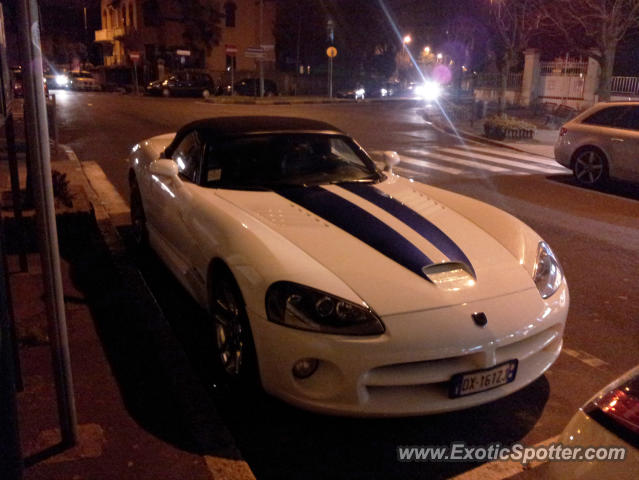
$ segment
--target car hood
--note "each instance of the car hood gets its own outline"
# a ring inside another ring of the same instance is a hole
[[[350,184],[309,187],[282,188],[272,192],[252,192],[233,190],[217,190],[217,194],[250,214],[334,273],[380,315],[417,311],[501,296],[535,287],[530,275],[501,243],[471,221],[403,181],[399,183],[387,181],[379,184]],[[291,251],[291,262],[296,256]],[[296,281],[301,279],[281,279]]]

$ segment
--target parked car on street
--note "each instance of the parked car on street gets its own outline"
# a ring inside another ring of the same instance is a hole
[[[211,76],[206,72],[191,70],[183,70],[173,74],[163,81],[157,80],[149,83],[146,88],[147,93],[153,95],[161,95],[165,97],[174,96],[198,96],[207,98],[215,92],[215,85]]]
[[[496,400],[523,387],[541,376],[559,356],[569,303],[568,289],[561,266],[550,247],[530,228],[504,211],[467,197],[397,176],[391,169],[400,160],[396,152],[384,152],[384,172],[352,138],[328,123],[301,118],[275,117],[221,117],[196,121],[175,132],[143,140],[132,148],[129,173],[131,214],[135,240],[141,248],[149,244],[201,306],[208,309],[215,333],[213,356],[230,383],[259,383],[269,393],[295,405],[320,412],[360,416],[404,416],[457,410]]]
[[[73,90],[92,91],[101,91],[102,87],[100,83],[94,78],[93,74],[87,71],[79,71],[77,72],[71,72],[68,76],[68,84],[69,88]]]
[[[247,78],[239,81],[234,84],[234,90],[236,94],[246,96],[260,96],[260,82],[259,78]],[[274,96],[278,94],[277,85],[273,80],[268,79],[264,79],[264,96]]]
[[[613,479],[624,480],[636,479],[639,469],[639,365],[620,377],[593,396],[572,418],[560,436],[559,441],[563,447],[592,447],[591,458],[583,458],[580,462],[570,461],[550,462],[550,478],[560,480],[578,479],[583,480]],[[583,448],[578,454],[585,456],[589,454]],[[606,453],[612,457],[606,459]],[[610,446],[614,451],[605,448]],[[626,450],[622,455],[621,449]]]
[[[635,182],[639,181],[639,164],[637,152],[639,151],[639,102],[611,102],[596,104],[562,126],[555,147],[555,158],[557,162],[571,169],[577,181],[586,186],[598,186],[603,184],[610,178]]]

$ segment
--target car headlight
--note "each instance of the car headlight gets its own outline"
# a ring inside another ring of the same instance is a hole
[[[67,75],[62,74],[58,74],[55,78],[56,84],[59,86],[65,86],[69,83],[69,79]]]
[[[266,308],[268,319],[272,322],[294,328],[325,333],[349,335],[377,335],[384,332],[384,327],[380,319],[366,306],[355,304],[351,302],[312,288],[290,282],[281,281],[270,285],[266,295]]]
[[[543,299],[545,299],[549,297],[557,291],[561,284],[563,279],[563,274],[559,262],[550,248],[544,241],[539,242],[536,261],[533,270],[533,279]]]

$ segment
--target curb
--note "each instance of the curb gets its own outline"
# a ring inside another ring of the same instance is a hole
[[[140,301],[148,308],[156,312],[153,316],[170,330],[168,320],[164,318],[164,313],[139,269],[131,263],[128,253],[123,240],[110,214],[108,207],[102,200],[94,185],[100,178],[91,178],[96,175],[94,169],[86,169],[71,148],[60,144],[60,148],[79,175],[74,175],[73,180],[79,182],[93,208],[93,212],[98,234],[102,236],[114,267],[122,278],[131,280],[134,288],[140,295],[146,297]],[[249,465],[243,458],[234,438],[218,414],[217,409],[214,405],[211,414],[215,427],[220,429],[217,434],[212,434],[217,445],[224,445],[221,451],[228,452],[229,457],[222,457],[204,453],[200,454],[204,464],[214,478],[246,480],[256,480]],[[188,359],[177,358],[173,356],[160,362],[160,367],[169,373],[169,380],[177,388],[182,387],[184,382],[188,387],[188,378],[185,380],[180,372],[174,368],[174,364],[188,364]],[[197,397],[205,394],[197,389],[192,393]],[[187,410],[191,407],[188,402],[180,406]],[[198,426],[186,424],[185,428],[198,428]],[[104,175],[100,168],[99,175]],[[158,342],[161,346],[166,342]]]
[[[555,159],[553,157],[533,152],[518,147],[508,143],[486,138],[456,127],[455,130],[448,125],[442,124],[439,120],[435,120],[429,117],[426,114],[422,116],[426,122],[443,133],[460,135],[466,139],[471,140],[476,142],[508,149],[518,152],[541,156],[542,157]]]

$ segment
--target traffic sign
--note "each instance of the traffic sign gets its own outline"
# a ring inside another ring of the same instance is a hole
[[[235,55],[238,51],[238,47],[235,45],[231,45],[227,44],[226,46],[225,44],[225,51],[227,55]]]
[[[188,50],[179,49],[176,51],[177,55],[184,56],[190,56],[192,51]]]
[[[334,47],[332,46],[327,48],[326,53],[328,57],[332,58],[336,57],[337,53],[337,49]]]
[[[264,50],[260,47],[247,47],[245,50],[245,57],[250,58],[256,58],[261,59],[265,57]]]
[[[140,59],[140,52],[138,51],[130,51],[129,54],[129,56],[132,62],[137,63]]]

